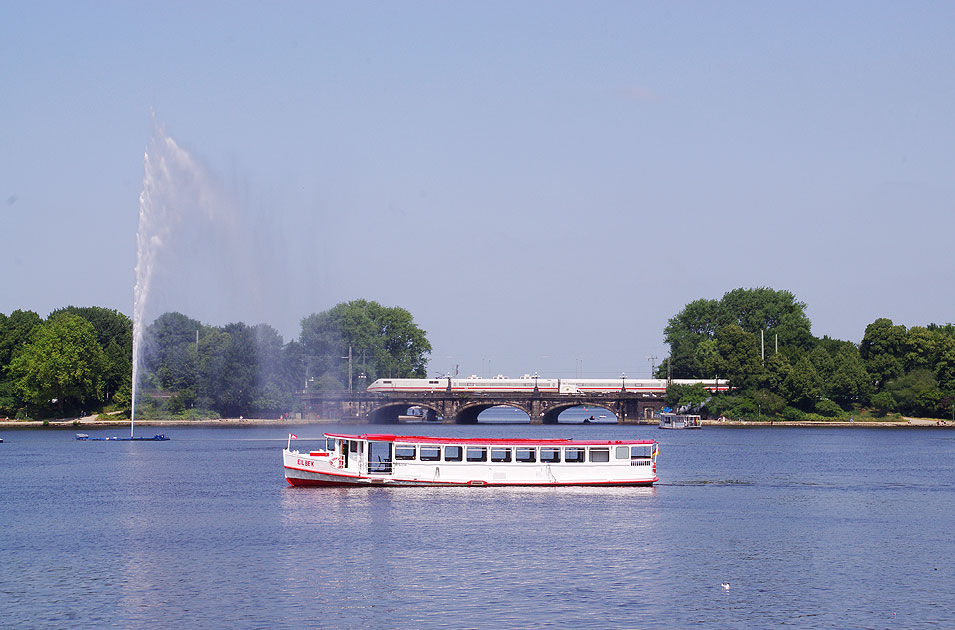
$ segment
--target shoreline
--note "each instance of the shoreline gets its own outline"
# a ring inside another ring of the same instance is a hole
[[[756,427],[828,427],[851,428],[880,427],[903,428],[955,428],[955,424],[950,421],[938,419],[903,417],[899,420],[885,421],[857,421],[853,422],[845,421],[760,421],[738,420],[703,420],[702,424],[707,427],[725,427],[729,428]]]
[[[702,420],[703,426],[714,428],[753,428],[796,427],[811,428],[822,427],[845,428],[864,428],[868,427],[893,428],[955,428],[955,422],[938,419],[904,417],[899,420],[885,421],[792,421]],[[140,420],[135,423],[139,427],[177,427],[198,426],[209,427],[220,426],[237,427],[338,424],[349,424],[371,426],[386,426],[362,422],[350,422],[346,419],[275,419],[253,418],[224,418],[196,420]],[[44,421],[24,421],[0,420],[0,429],[60,429],[125,428],[130,426],[129,420],[100,420],[92,416],[74,418]],[[625,426],[656,426],[655,424],[605,423],[606,425]],[[498,423],[505,424],[530,424],[526,423]],[[437,422],[433,425],[445,425]]]

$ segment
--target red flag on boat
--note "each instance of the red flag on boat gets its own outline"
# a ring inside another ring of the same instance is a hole
[[[298,436],[294,434],[289,434],[290,439],[298,439]]]

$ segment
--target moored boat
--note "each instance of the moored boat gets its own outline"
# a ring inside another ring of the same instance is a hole
[[[660,414],[659,428],[664,429],[699,429],[702,427],[701,420],[701,416],[697,415],[676,414],[665,412]]]
[[[289,447],[282,452],[286,479],[293,486],[361,485],[432,486],[553,486],[576,485],[650,486],[658,480],[656,472],[657,442],[650,440],[589,441],[585,440],[549,439],[461,438],[368,434],[354,435],[325,433],[324,449],[301,452]]]
[[[163,434],[157,434],[151,437],[130,437],[108,436],[101,436],[91,437],[87,434],[83,433],[77,433],[75,437],[76,440],[85,441],[167,441],[170,439]]]

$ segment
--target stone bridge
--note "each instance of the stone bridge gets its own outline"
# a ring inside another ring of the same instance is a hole
[[[493,393],[450,393],[441,391],[433,393],[317,393],[309,392],[301,394],[307,417],[335,418],[370,423],[396,423],[414,406],[424,409],[428,419],[441,420],[445,423],[476,423],[480,413],[492,407],[501,405],[519,409],[528,414],[531,424],[556,424],[560,413],[571,408],[583,405],[602,408],[615,415],[618,423],[635,423],[655,424],[654,416],[663,407],[663,395],[623,392],[608,394],[585,394],[577,395],[535,392]]]

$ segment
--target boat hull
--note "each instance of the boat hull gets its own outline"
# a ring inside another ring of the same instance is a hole
[[[538,487],[557,486],[594,486],[649,487],[659,480],[656,476],[649,480],[631,481],[571,481],[561,482],[539,481],[489,481],[481,480],[459,481],[431,481],[395,478],[383,478],[367,476],[358,476],[350,477],[298,471],[290,471],[286,469],[286,481],[292,486],[311,486],[316,487],[327,486],[400,486],[461,487],[493,487],[498,486],[521,487],[534,486]]]

